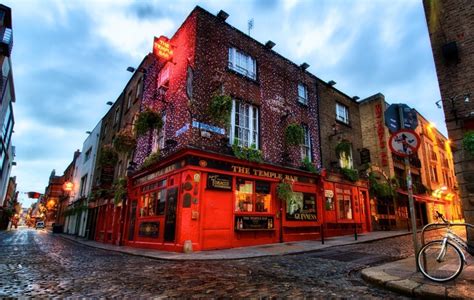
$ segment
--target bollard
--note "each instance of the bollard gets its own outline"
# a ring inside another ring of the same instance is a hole
[[[320,229],[321,241],[323,245],[325,243],[324,238],[324,229],[322,224],[321,224]]]
[[[357,242],[358,237],[357,234],[357,225],[358,224],[354,223],[354,237]]]
[[[183,252],[186,253],[191,253],[193,252],[192,241],[190,240],[185,240],[184,243],[183,248]]]

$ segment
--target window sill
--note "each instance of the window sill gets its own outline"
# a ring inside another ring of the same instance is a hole
[[[335,119],[336,123],[340,124],[349,128],[352,128],[352,126],[349,121],[349,123],[344,122],[340,120],[336,119],[336,121]]]
[[[300,105],[302,107],[307,108],[309,107],[309,103],[307,101],[306,103],[302,102],[298,99],[297,101],[298,105]]]
[[[260,84],[257,79],[254,79],[236,71],[228,67],[227,66],[227,71],[244,79],[255,84],[255,85],[260,86]]]

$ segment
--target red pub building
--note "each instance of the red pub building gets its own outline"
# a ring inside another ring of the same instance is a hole
[[[320,238],[321,230],[327,228],[325,220],[332,224],[328,234],[342,234],[357,225],[359,232],[370,230],[368,193],[366,181],[348,182],[336,174],[315,171],[322,168],[321,143],[326,142],[321,136],[319,114],[321,107],[320,88],[327,89],[317,77],[306,71],[307,63],[297,65],[272,50],[273,42],[262,44],[226,23],[227,14],[221,11],[215,16],[197,6],[177,31],[173,37],[156,39],[154,49],[156,60],[144,72],[144,87],[140,111],[159,112],[163,125],[137,137],[137,143],[132,162],[138,167],[128,175],[128,198],[124,206],[126,211],[123,234],[123,243],[130,246],[178,251],[191,244],[193,250],[223,249],[243,246]],[[149,163],[151,157],[159,157],[154,163]],[[222,115],[222,111],[231,113]]]

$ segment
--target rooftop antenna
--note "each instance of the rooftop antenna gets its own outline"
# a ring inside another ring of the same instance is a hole
[[[253,29],[254,24],[254,20],[252,17],[248,22],[248,34],[250,37],[250,33],[251,29]]]

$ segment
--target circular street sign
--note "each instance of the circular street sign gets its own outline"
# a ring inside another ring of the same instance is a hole
[[[408,129],[403,129],[393,133],[390,138],[389,142],[389,146],[392,152],[393,152],[397,155],[404,157],[409,156],[416,153],[420,145],[420,138],[417,133],[412,130]]]

